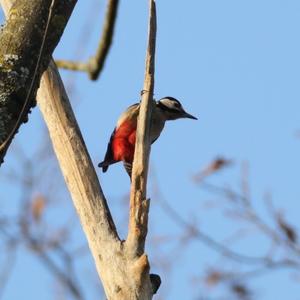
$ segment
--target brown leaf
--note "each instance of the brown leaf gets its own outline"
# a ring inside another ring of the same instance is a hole
[[[223,278],[223,273],[219,271],[215,270],[209,270],[205,278],[205,280],[206,284],[210,286],[217,285]]]
[[[46,200],[44,196],[40,195],[38,195],[32,200],[31,207],[31,211],[33,218],[36,222],[38,222],[40,221],[45,208]]]
[[[194,176],[194,180],[197,182],[199,182],[205,178],[205,177],[209,176],[218,171],[232,164],[232,161],[223,157],[219,156],[221,157],[216,157],[213,161],[209,163],[209,165],[204,168],[204,169]]]
[[[222,157],[218,157],[212,162],[211,166],[211,170],[213,171],[217,171],[220,170],[220,169],[225,167],[232,163],[232,161],[224,158]]]

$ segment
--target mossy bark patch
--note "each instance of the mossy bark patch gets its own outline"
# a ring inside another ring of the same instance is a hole
[[[11,10],[6,22],[0,31],[0,165],[11,141],[8,137],[13,132],[25,103],[35,71],[43,40],[52,0],[29,0],[25,1],[17,0]],[[53,6],[52,15],[39,66],[36,74],[32,91],[25,109],[24,115],[21,123],[26,122],[31,109],[35,104],[35,98],[41,76],[48,66],[51,56],[61,37],[77,0],[55,0]]]

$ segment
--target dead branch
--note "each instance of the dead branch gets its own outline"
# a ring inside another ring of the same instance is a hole
[[[0,299],[1,299],[8,281],[13,271],[16,261],[16,251],[17,246],[16,242],[12,239],[10,239],[7,244],[7,256],[5,259],[5,264],[1,266],[0,281]]]
[[[137,126],[136,141],[133,166],[130,202],[129,231],[127,240],[127,244],[131,249],[133,255],[141,255],[144,251],[144,246],[147,233],[148,214],[149,206],[149,201],[146,197],[146,193],[148,166],[150,151],[150,141],[149,137],[151,117],[153,102],[154,76],[155,49],[156,33],[156,13],[155,2],[150,0],[150,8],[149,31],[148,44],[146,56],[145,78],[139,114]]]
[[[64,176],[76,208],[89,243],[90,248],[93,254],[98,271],[105,286],[110,280],[105,278],[113,275],[107,272],[108,264],[112,270],[115,263],[119,263],[116,258],[114,263],[112,253],[121,251],[121,243],[119,239],[107,205],[90,158],[86,148],[62,83],[53,63],[51,63],[46,74],[44,74],[41,83],[41,88],[38,93],[38,103],[48,127],[53,146],[61,167]],[[108,290],[111,288],[106,286],[106,294],[112,296],[115,292]]]
[[[75,71],[82,71],[88,73],[91,80],[97,80],[101,71],[102,71],[105,61],[111,46],[113,37],[116,20],[118,5],[120,0],[108,0],[107,9],[101,37],[95,55],[93,56],[85,63],[65,60],[56,60],[57,67],[60,68],[67,69]]]
[[[71,274],[66,273],[62,271],[50,257],[50,256],[45,253],[45,251],[39,247],[34,240],[28,240],[29,243],[30,241],[30,246],[32,247],[36,246],[37,256],[44,265],[47,268],[51,271],[53,275],[57,277],[69,290],[74,297],[74,298],[78,300],[82,300],[84,299],[80,290],[79,289],[78,285],[71,279]]]
[[[234,251],[225,245],[215,240],[206,233],[202,231],[191,223],[187,221],[171,206],[163,196],[157,184],[155,186],[156,198],[163,211],[179,226],[187,230],[191,231],[191,235],[197,240],[198,240],[209,247],[220,253],[221,255],[236,261],[247,264],[260,264],[265,262],[264,258],[245,255]]]

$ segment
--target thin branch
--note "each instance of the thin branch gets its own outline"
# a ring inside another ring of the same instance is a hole
[[[60,269],[56,264],[50,257],[51,256],[47,255],[39,245],[35,245],[35,241],[31,240],[28,242],[32,243],[31,246],[36,246],[35,250],[37,251],[38,257],[45,267],[49,269],[53,275],[60,279],[63,284],[68,288],[70,292],[77,300],[81,300],[84,299],[80,290],[76,283],[72,280],[70,276],[73,274],[67,274]]]
[[[2,266],[0,277],[0,299],[1,299],[7,283],[12,273],[14,266],[16,262],[16,258],[17,244],[14,240],[10,240],[9,242],[8,240],[8,248],[6,252],[7,252],[7,256],[4,263],[4,266]]]
[[[160,194],[157,199],[163,210],[174,222],[180,226],[192,231],[194,235],[194,237],[204,244],[218,252],[222,255],[239,262],[250,264],[261,264],[266,262],[267,258],[263,257],[254,257],[238,253],[232,250],[226,246],[221,243],[216,241],[208,235],[197,228],[188,222],[178,213],[176,211]]]
[[[137,127],[135,150],[133,165],[131,190],[130,199],[130,205],[129,228],[127,243],[133,256],[141,256],[144,252],[144,248],[147,231],[149,204],[149,200],[146,199],[146,191],[148,166],[150,151],[150,137],[149,139],[151,117],[153,104],[154,76],[154,72],[156,33],[156,9],[154,0],[150,0],[149,28],[148,45],[146,55],[145,77],[142,97],[141,101]]]
[[[31,224],[30,219],[32,215],[31,208],[30,195],[31,195],[35,185],[34,176],[32,169],[27,166],[26,169],[26,175],[22,174],[27,178],[27,181],[23,181],[21,194],[22,196],[19,209],[20,209],[19,214],[18,221],[20,236],[24,242],[33,252],[37,254],[36,256],[44,265],[51,273],[51,274],[59,280],[73,296],[76,300],[83,300],[84,298],[76,281],[73,279],[74,271],[63,271],[51,256],[47,252],[48,248],[47,245],[48,243],[44,235],[39,238],[32,234],[33,227]],[[55,253],[62,254],[63,249],[58,245],[54,248],[52,248],[54,254]],[[67,259],[67,255],[66,252],[62,260],[67,266],[70,262],[70,259]],[[25,158],[25,163],[30,166],[30,163],[26,162]]]
[[[56,63],[59,68],[67,69],[75,71],[80,71],[87,72],[91,80],[97,80],[101,71],[102,71],[104,64],[111,46],[113,37],[116,20],[118,5],[120,0],[108,0],[107,9],[101,37],[98,47],[94,56],[90,57],[90,58],[86,63],[81,62],[77,62],[65,60],[56,60]]]
[[[258,229],[268,238],[273,241],[273,244],[278,246],[280,245],[288,250],[291,250],[298,255],[300,254],[300,250],[299,245],[296,241],[292,242],[283,238],[280,234],[280,230],[277,230],[273,228],[263,219],[255,209],[252,204],[248,195],[244,193],[240,193],[231,189],[204,182],[202,182],[201,186],[210,191],[221,195],[228,199],[233,200],[231,203],[238,206],[237,208],[242,212],[238,213],[242,216],[243,221],[247,222],[251,225],[253,225]],[[273,211],[269,211],[271,218],[273,218],[274,223],[278,226],[278,215]],[[267,208],[272,210],[269,202],[269,206]]]
[[[299,271],[299,265],[298,265],[293,262],[286,260],[287,261],[282,260],[284,261],[279,261],[273,264],[268,265],[264,265],[255,269],[248,271],[232,273],[231,276],[228,276],[228,280],[238,279],[239,280],[243,280],[251,278],[257,279],[259,275],[260,277],[271,272],[269,271],[280,271],[284,269],[290,269],[294,270]]]

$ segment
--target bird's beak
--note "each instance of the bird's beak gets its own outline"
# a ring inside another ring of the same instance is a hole
[[[190,114],[186,112],[184,112],[183,118],[187,118],[191,119],[198,120],[197,118]]]

